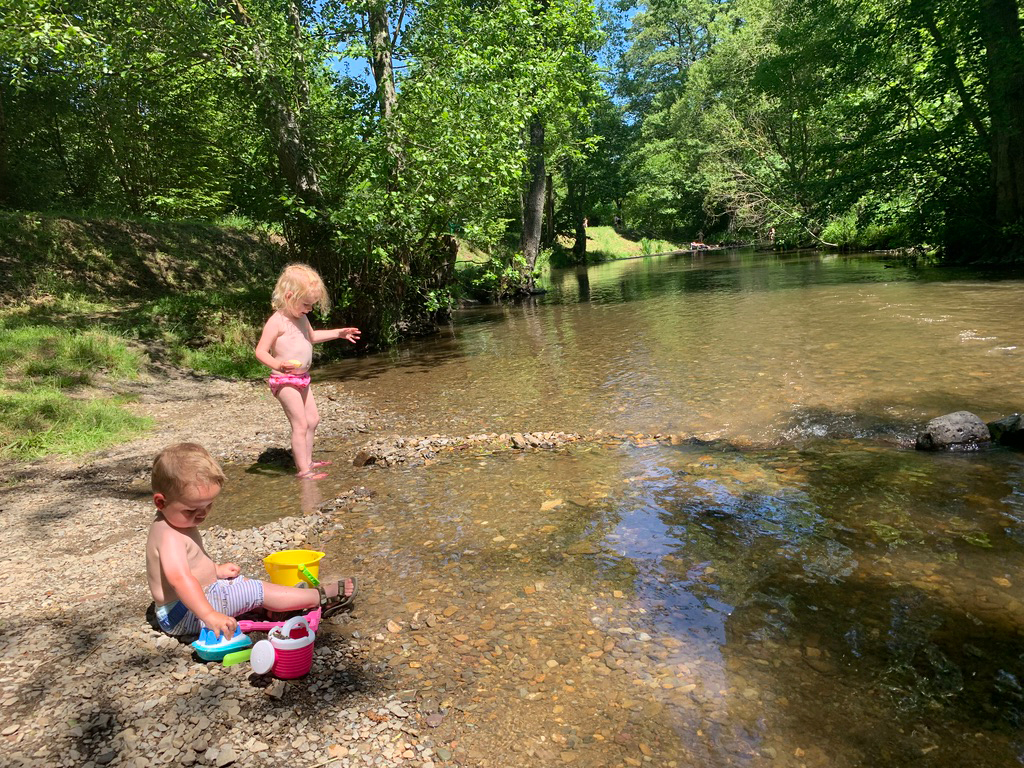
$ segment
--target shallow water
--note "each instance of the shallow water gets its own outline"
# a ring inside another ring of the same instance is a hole
[[[324,366],[317,373],[384,405],[390,431],[404,435],[553,430],[640,435],[626,442],[599,439],[555,451],[441,454],[432,466],[387,470],[339,465],[302,500],[290,478],[249,473],[228,487],[224,498],[251,523],[294,512],[360,483],[377,492],[372,504],[343,515],[343,534],[325,546],[338,566],[366,572],[368,585],[356,622],[369,655],[389,659],[396,684],[424,714],[443,709],[441,724],[427,733],[467,765],[780,765],[1017,765],[1022,757],[1024,601],[1024,458],[1009,451],[930,455],[907,448],[925,420],[965,408],[988,420],[1019,410],[1024,281],[886,264],[873,258],[712,254],[637,260],[555,275],[549,295],[529,306],[470,310],[442,337],[385,355]],[[701,437],[672,446],[645,438],[652,433]],[[354,444],[333,443],[338,459],[352,455]],[[390,618],[402,627],[396,634],[381,629]]]

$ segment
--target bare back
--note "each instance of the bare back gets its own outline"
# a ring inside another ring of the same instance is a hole
[[[164,569],[161,564],[164,559],[183,557],[187,562],[188,569],[204,589],[217,580],[217,566],[205,551],[198,529],[194,528],[179,530],[168,524],[159,513],[150,528],[146,548],[147,579],[154,600],[157,605],[164,605],[175,601],[180,598],[164,576]]]

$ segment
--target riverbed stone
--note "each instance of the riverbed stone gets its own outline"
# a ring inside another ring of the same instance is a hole
[[[968,411],[959,411],[938,417],[929,421],[922,432],[918,435],[915,446],[919,450],[971,450],[983,447],[990,442],[991,437],[988,426],[976,415]]]
[[[1024,420],[1020,413],[1015,413],[1001,419],[987,423],[991,439],[996,444],[1019,449],[1024,449]]]

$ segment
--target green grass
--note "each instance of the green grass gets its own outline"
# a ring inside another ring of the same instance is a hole
[[[116,392],[118,380],[135,378],[146,364],[143,344],[154,357],[201,372],[235,378],[264,376],[265,368],[255,360],[253,350],[270,308],[270,290],[288,255],[274,229],[240,217],[227,218],[218,226],[200,222],[133,221],[0,211],[0,314],[0,456],[23,459],[85,452],[123,440],[147,428],[148,423],[125,410],[123,397],[108,397],[89,387],[103,376]]]
[[[134,416],[120,406],[126,401],[121,398],[102,398],[87,400],[70,399],[65,390],[55,387],[37,386],[28,391],[0,391],[0,456],[26,460],[54,454],[65,455],[81,454],[120,442],[149,428],[151,424],[150,420]]]
[[[126,312],[120,323],[122,328],[141,339],[158,341],[167,348],[171,362],[201,372],[234,378],[255,378],[266,374],[266,368],[256,360],[253,352],[265,321],[270,313],[270,285],[262,287],[227,291],[195,291],[168,295],[155,301],[146,303]]]
[[[623,233],[610,226],[592,226],[587,229],[587,262],[592,263],[640,257],[657,253],[688,249],[689,243],[675,243],[665,240],[646,238],[639,238],[629,233]],[[562,267],[572,265],[572,239],[562,238],[552,257],[552,266]]]
[[[125,398],[105,398],[78,399],[73,395],[101,372],[116,378],[136,378],[144,361],[143,354],[128,346],[123,338],[102,330],[87,330],[28,322],[24,312],[6,311],[0,318],[0,457],[30,459],[52,454],[78,454],[109,445],[149,428],[149,421],[132,415],[122,408]]]
[[[43,385],[65,388],[89,383],[94,372],[101,370],[120,377],[137,377],[143,361],[141,353],[128,347],[123,339],[103,330],[86,330],[70,329],[49,325],[22,324],[0,315],[0,382],[9,387]]]

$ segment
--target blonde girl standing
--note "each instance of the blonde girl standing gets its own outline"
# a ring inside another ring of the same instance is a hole
[[[290,423],[292,451],[298,477],[306,479],[321,479],[327,474],[315,471],[331,463],[327,461],[313,461],[313,443],[320,416],[310,386],[309,370],[312,360],[312,344],[341,338],[354,343],[360,338],[360,330],[353,327],[314,331],[306,315],[316,306],[327,312],[329,300],[323,281],[317,272],[306,264],[287,265],[279,277],[272,296],[272,307],[276,310],[266,322],[255,350],[257,359],[272,370],[268,381],[271,391],[281,404]]]

